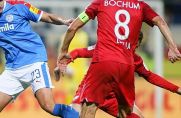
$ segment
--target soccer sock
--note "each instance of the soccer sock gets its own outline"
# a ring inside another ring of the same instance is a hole
[[[140,118],[137,114],[133,113],[132,113],[125,118]]]
[[[55,116],[58,116],[64,118],[79,118],[79,113],[70,106],[62,104],[55,104],[54,109],[52,114]]]

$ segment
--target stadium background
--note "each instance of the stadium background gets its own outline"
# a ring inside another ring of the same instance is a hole
[[[70,65],[65,76],[58,82],[54,82],[53,70],[56,65],[56,60],[58,49],[58,44],[60,40],[63,36],[67,28],[66,26],[54,26],[42,23],[36,24],[32,23],[34,28],[41,36],[46,46],[48,54],[49,59],[48,64],[49,62],[50,71],[55,88],[53,90],[56,101],[61,103],[70,104],[76,89],[81,80],[84,76],[89,65],[91,59],[78,59],[71,64]],[[31,91],[31,87],[22,94],[0,114],[0,118],[55,118],[41,110],[34,97]],[[142,78],[138,78],[136,74],[136,103],[143,113],[146,118],[155,118],[155,100],[156,102],[154,91],[155,93],[155,87],[147,82]],[[48,1],[48,0],[38,0],[38,4],[36,0],[26,0],[33,4],[41,9],[45,11],[54,13],[58,14],[67,18],[74,18],[83,10],[84,4],[79,5],[83,7],[69,7],[72,5],[81,4],[81,0],[50,0],[48,5],[42,5],[40,8],[39,5],[44,1]],[[181,0],[164,0],[165,17],[171,29],[176,42],[181,51],[181,42],[180,38],[181,30]],[[70,51],[76,48],[85,47],[96,43],[96,21],[90,21],[83,29],[79,30],[70,46]],[[181,108],[181,97],[168,91],[164,90],[163,93],[163,103],[162,107],[163,111],[163,118],[180,118]],[[151,34],[151,30],[144,25],[142,30],[144,33],[144,39],[142,45],[138,50],[138,52],[143,58],[147,66],[150,70],[154,71],[154,57],[153,59],[154,51],[154,46]],[[174,64],[169,63],[167,59],[167,49],[164,45],[164,57],[163,64],[164,74],[163,76],[170,81],[176,84],[181,86],[181,61]],[[4,70],[3,66],[5,62],[4,57],[1,50],[1,56],[0,61],[1,67],[1,72]],[[67,4],[61,4],[66,1]],[[59,3],[54,5],[54,2]]]

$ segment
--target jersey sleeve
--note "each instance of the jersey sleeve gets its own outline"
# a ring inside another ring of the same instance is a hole
[[[143,21],[147,23],[149,25],[153,27],[154,25],[152,21],[152,19],[156,17],[157,16],[159,15],[149,6],[149,5],[144,2],[143,3]]]
[[[179,87],[170,82],[158,75],[151,72],[151,74],[147,77],[149,78],[145,78],[149,83],[150,81],[150,83],[165,89],[170,91],[176,93],[179,88]]]
[[[94,19],[97,15],[99,6],[100,4],[100,0],[93,0],[91,4],[89,5],[88,6],[85,11],[85,12],[89,17],[90,19]]]
[[[94,50],[94,48],[91,48],[87,47],[89,48],[84,48],[76,49],[70,52],[70,56],[71,56],[73,60],[77,58],[92,58]]]
[[[31,21],[36,22],[40,21],[41,17],[42,17],[43,11],[42,11],[37,8],[26,2],[24,4],[18,5],[17,4],[17,9],[20,15],[27,19]]]
[[[139,76],[143,77],[145,80],[152,84],[160,87],[173,92],[177,92],[177,91],[179,87],[171,83],[160,76],[151,72],[152,71],[147,70],[143,63],[143,61],[141,57],[135,54],[134,56],[135,64],[135,72],[137,72]]]

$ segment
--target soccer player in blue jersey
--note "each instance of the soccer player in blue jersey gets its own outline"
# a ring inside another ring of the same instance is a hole
[[[65,20],[55,15],[44,12],[34,7],[28,3],[18,4],[12,5],[7,2],[3,0],[0,0],[0,47],[4,49],[6,61],[5,70],[0,76],[0,111],[2,111],[9,102],[17,97],[24,90],[31,85],[36,98],[38,101],[42,109],[55,116],[66,118],[78,118],[79,114],[71,107],[63,104],[57,104],[54,102],[51,89],[52,87],[49,71],[47,64],[47,56],[45,47],[38,34],[33,31],[31,26],[30,21],[36,22],[41,21],[53,24],[60,25],[69,25],[71,22],[71,20]]]

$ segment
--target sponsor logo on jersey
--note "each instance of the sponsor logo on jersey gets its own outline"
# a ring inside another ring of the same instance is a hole
[[[0,26],[0,32],[5,32],[6,31],[13,30],[14,29],[14,25],[12,24],[11,24],[6,23],[6,24],[3,25],[5,26]]]
[[[105,0],[104,2],[104,6],[116,6],[124,8],[127,8],[139,10],[140,8],[140,4],[137,2],[133,2],[118,0]]]
[[[14,18],[12,14],[8,14],[7,16],[6,14],[6,20],[7,22],[11,22],[15,19]]]

